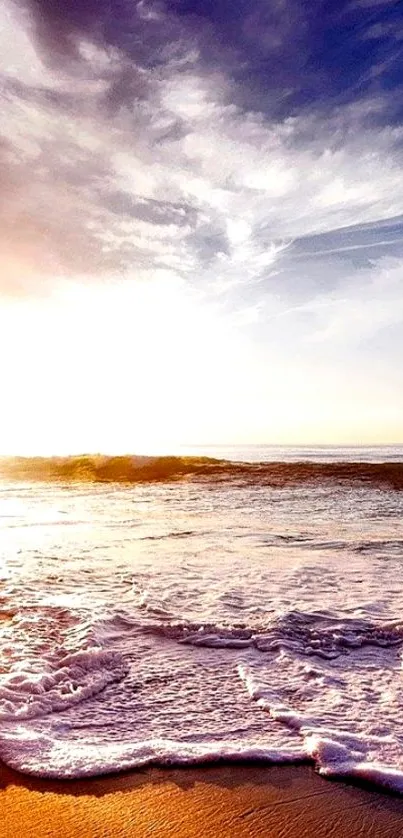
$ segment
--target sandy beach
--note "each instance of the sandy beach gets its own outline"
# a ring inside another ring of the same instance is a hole
[[[257,838],[261,836],[290,836],[290,838],[340,836],[351,838],[401,838],[403,818],[403,799],[349,785],[327,781],[319,777],[310,766],[288,766],[280,767],[238,764],[191,769],[157,769],[83,781],[48,781],[25,777],[1,765],[0,772],[1,838],[62,838],[99,838],[131,836],[168,836],[222,838]]]

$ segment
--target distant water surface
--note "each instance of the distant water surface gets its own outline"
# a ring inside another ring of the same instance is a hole
[[[328,445],[312,446],[238,445],[229,446],[221,445],[184,446],[180,453],[198,456],[207,456],[221,458],[233,461],[244,462],[302,462],[306,461],[317,462],[366,462],[370,463],[391,462],[403,462],[403,443],[391,445],[353,446]]]

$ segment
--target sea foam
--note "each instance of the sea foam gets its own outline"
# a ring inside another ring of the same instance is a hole
[[[36,671],[39,664],[27,662],[24,666],[19,666],[1,680],[0,687],[0,722],[31,719],[53,713],[65,711],[100,692],[109,684],[122,679],[128,671],[122,656],[113,652],[94,648],[61,657],[57,664],[49,665],[40,671]]]
[[[138,485],[108,484],[9,484],[1,495],[5,513],[0,523],[2,589],[0,635],[0,758],[18,770],[39,776],[62,777],[92,776],[153,764],[195,764],[219,760],[310,761],[323,776],[362,779],[399,792],[403,791],[402,621],[403,597],[400,583],[403,536],[403,493],[390,487],[390,472],[378,468],[375,482],[364,468],[355,482],[348,479],[355,467],[338,468],[327,469],[298,467],[292,472],[305,480],[269,485],[286,474],[276,466],[242,471],[230,468],[225,481],[203,479]]]

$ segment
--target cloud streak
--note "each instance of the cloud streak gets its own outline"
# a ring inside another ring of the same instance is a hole
[[[105,385],[111,399],[96,444],[115,437],[117,404],[129,448],[135,426],[140,436],[161,432],[160,403],[177,405],[170,422],[176,439],[226,436],[234,419],[234,439],[262,441],[277,428],[297,441],[300,427],[321,439],[343,416],[343,440],[351,437],[349,421],[356,423],[355,440],[367,414],[376,417],[383,406],[387,439],[392,439],[403,406],[400,365],[403,349],[403,97],[401,42],[402,4],[384,0],[300,1],[296,0],[98,0],[5,0],[0,9],[0,286],[4,354],[12,354],[2,383],[9,394],[5,438],[23,440],[27,392],[33,400],[41,392],[44,408],[37,418],[35,445],[50,437],[63,442],[64,392],[70,393],[69,421],[79,448],[90,438],[105,403]],[[52,421],[54,391],[60,404],[59,427]],[[13,346],[13,336],[21,327],[28,343]],[[52,348],[51,387],[45,371]],[[77,392],[85,409],[77,414]],[[14,381],[25,382],[15,394]]]
[[[336,5],[320,3],[316,13],[293,0],[279,0],[268,7],[260,2],[137,2],[126,0],[86,0],[82,3],[29,0],[18,6],[9,0],[1,8],[2,38],[0,153],[1,201],[0,205],[1,293],[14,296],[49,293],[58,282],[149,281],[178,278],[221,305],[223,312],[250,324],[263,316],[268,298],[309,308],[318,298],[356,280],[362,294],[386,256],[403,259],[401,218],[403,214],[402,150],[403,128],[398,116],[403,97],[397,76],[399,4],[360,0]],[[12,54],[7,46],[13,41],[19,48]]]

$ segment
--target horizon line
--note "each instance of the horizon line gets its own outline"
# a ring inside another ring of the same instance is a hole
[[[179,446],[173,451],[161,453],[131,452],[92,451],[88,451],[41,453],[0,453],[0,459],[13,459],[22,458],[27,459],[42,458],[46,459],[58,457],[63,458],[86,457],[148,457],[152,458],[165,457],[177,457],[186,456],[182,449],[228,449],[232,448],[237,449],[247,448],[298,449],[366,449],[403,448],[403,441],[398,442],[372,443],[247,443],[222,443],[184,444]]]

